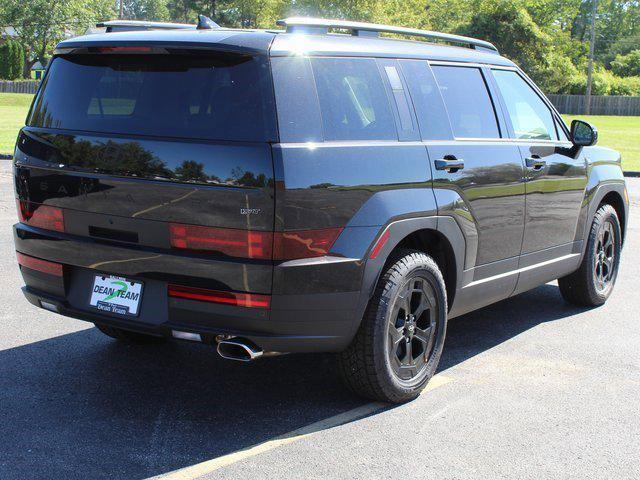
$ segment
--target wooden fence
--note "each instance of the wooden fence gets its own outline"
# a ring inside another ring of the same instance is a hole
[[[622,96],[591,96],[591,115],[640,116],[640,97]],[[585,108],[585,95],[563,95],[551,94],[547,97],[556,107],[560,113],[579,115],[584,114]]]
[[[39,81],[35,80],[11,81],[0,80],[0,93],[22,93],[35,94],[39,83]]]

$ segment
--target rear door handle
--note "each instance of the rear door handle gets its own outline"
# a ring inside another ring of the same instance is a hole
[[[454,156],[447,156],[442,159],[438,159],[434,162],[436,170],[443,170],[450,173],[454,173],[460,170],[464,169],[464,159],[458,159]]]
[[[525,159],[526,165],[529,168],[531,168],[535,170],[539,170],[543,168],[546,164],[546,161],[538,156],[536,155],[531,156],[533,157],[529,157]]]

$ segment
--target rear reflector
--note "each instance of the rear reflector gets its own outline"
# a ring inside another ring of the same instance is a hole
[[[202,340],[201,335],[196,333],[173,330],[172,331],[172,336],[179,339],[193,341],[201,342]]]
[[[37,271],[47,274],[61,277],[63,274],[63,265],[58,263],[51,262],[23,254],[19,252],[16,252],[19,265]]]
[[[375,259],[378,255],[381,249],[383,248],[387,241],[390,235],[389,230],[386,230],[379,238],[378,240],[371,251],[370,255],[370,259]]]
[[[175,248],[199,251],[215,251],[234,257],[254,259],[277,260],[286,260],[317,257],[327,255],[343,228],[335,228],[272,233],[267,232],[207,227],[172,223],[169,225],[171,246]]]
[[[17,206],[20,221],[33,227],[41,228],[60,232],[64,232],[64,217],[63,210],[59,208],[50,206],[21,200],[17,200]]]
[[[241,293],[222,291],[211,290],[170,284],[168,287],[168,296],[173,297],[182,298],[201,301],[253,308],[269,308],[270,304],[270,296],[268,295]]]

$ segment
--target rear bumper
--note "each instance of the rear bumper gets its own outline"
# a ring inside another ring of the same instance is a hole
[[[231,260],[225,261],[117,245],[48,232],[18,224],[13,227],[16,250],[24,254],[64,265],[64,277],[56,277],[21,267],[26,286],[22,289],[29,302],[39,307],[44,302],[64,316],[159,336],[171,337],[174,330],[201,334],[203,341],[213,343],[216,335],[231,335],[248,339],[266,351],[287,352],[307,352],[340,351],[350,343],[357,320],[356,306],[361,293],[353,287],[359,282],[360,269],[358,262],[342,261],[336,266],[324,262],[278,266],[262,263],[246,264]],[[101,312],[88,305],[93,278],[98,274],[118,275],[144,283],[144,289],[138,317],[132,318]],[[246,291],[246,285],[263,285],[263,289],[255,289],[250,293],[271,294],[271,308],[249,308],[167,296],[168,283],[173,283],[232,291]],[[343,291],[335,288],[336,273],[341,272],[351,280],[342,285]],[[271,276],[288,288],[271,287]],[[303,282],[299,289],[292,288],[296,282]]]

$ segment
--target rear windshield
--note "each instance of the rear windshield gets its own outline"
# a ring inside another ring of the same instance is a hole
[[[268,63],[265,57],[201,53],[197,55],[144,55],[88,54],[59,57],[54,59],[28,122],[29,126],[119,134],[258,142],[276,140],[274,103]]]

